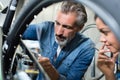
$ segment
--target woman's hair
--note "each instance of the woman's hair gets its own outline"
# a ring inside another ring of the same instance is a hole
[[[95,19],[100,18],[102,21],[105,25],[108,25],[104,22],[103,18],[102,20],[96,13],[94,16],[94,20],[97,20]]]
[[[95,14],[94,17],[94,19],[95,21],[98,16]]]
[[[66,14],[71,13],[76,13],[77,15],[77,19],[75,23],[76,26],[80,26],[85,24],[87,21],[87,14],[85,8],[81,3],[73,1],[69,0],[71,1],[63,1],[62,5],[61,6],[61,11]]]

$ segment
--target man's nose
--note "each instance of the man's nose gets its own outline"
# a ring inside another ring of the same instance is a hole
[[[57,34],[59,35],[63,34],[64,30],[64,28],[60,25],[57,29]]]

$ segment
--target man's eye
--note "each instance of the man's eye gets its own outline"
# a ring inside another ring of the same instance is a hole
[[[63,25],[64,28],[69,29],[74,29],[72,27],[67,25]]]
[[[60,23],[58,22],[54,22],[57,24],[55,25],[60,25]]]

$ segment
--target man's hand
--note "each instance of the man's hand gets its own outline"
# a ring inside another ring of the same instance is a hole
[[[52,65],[50,62],[49,58],[44,57],[40,56],[38,58],[39,63],[41,64],[43,68],[46,72],[50,78],[52,80],[58,80],[59,76],[59,74],[56,70]]]

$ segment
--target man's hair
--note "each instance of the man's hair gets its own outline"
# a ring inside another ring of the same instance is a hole
[[[78,14],[77,15],[77,19],[74,25],[79,26],[83,26],[87,21],[87,14],[84,6],[80,3],[73,1],[63,1],[62,5],[61,6],[61,11],[66,14],[70,13],[70,12]]]

